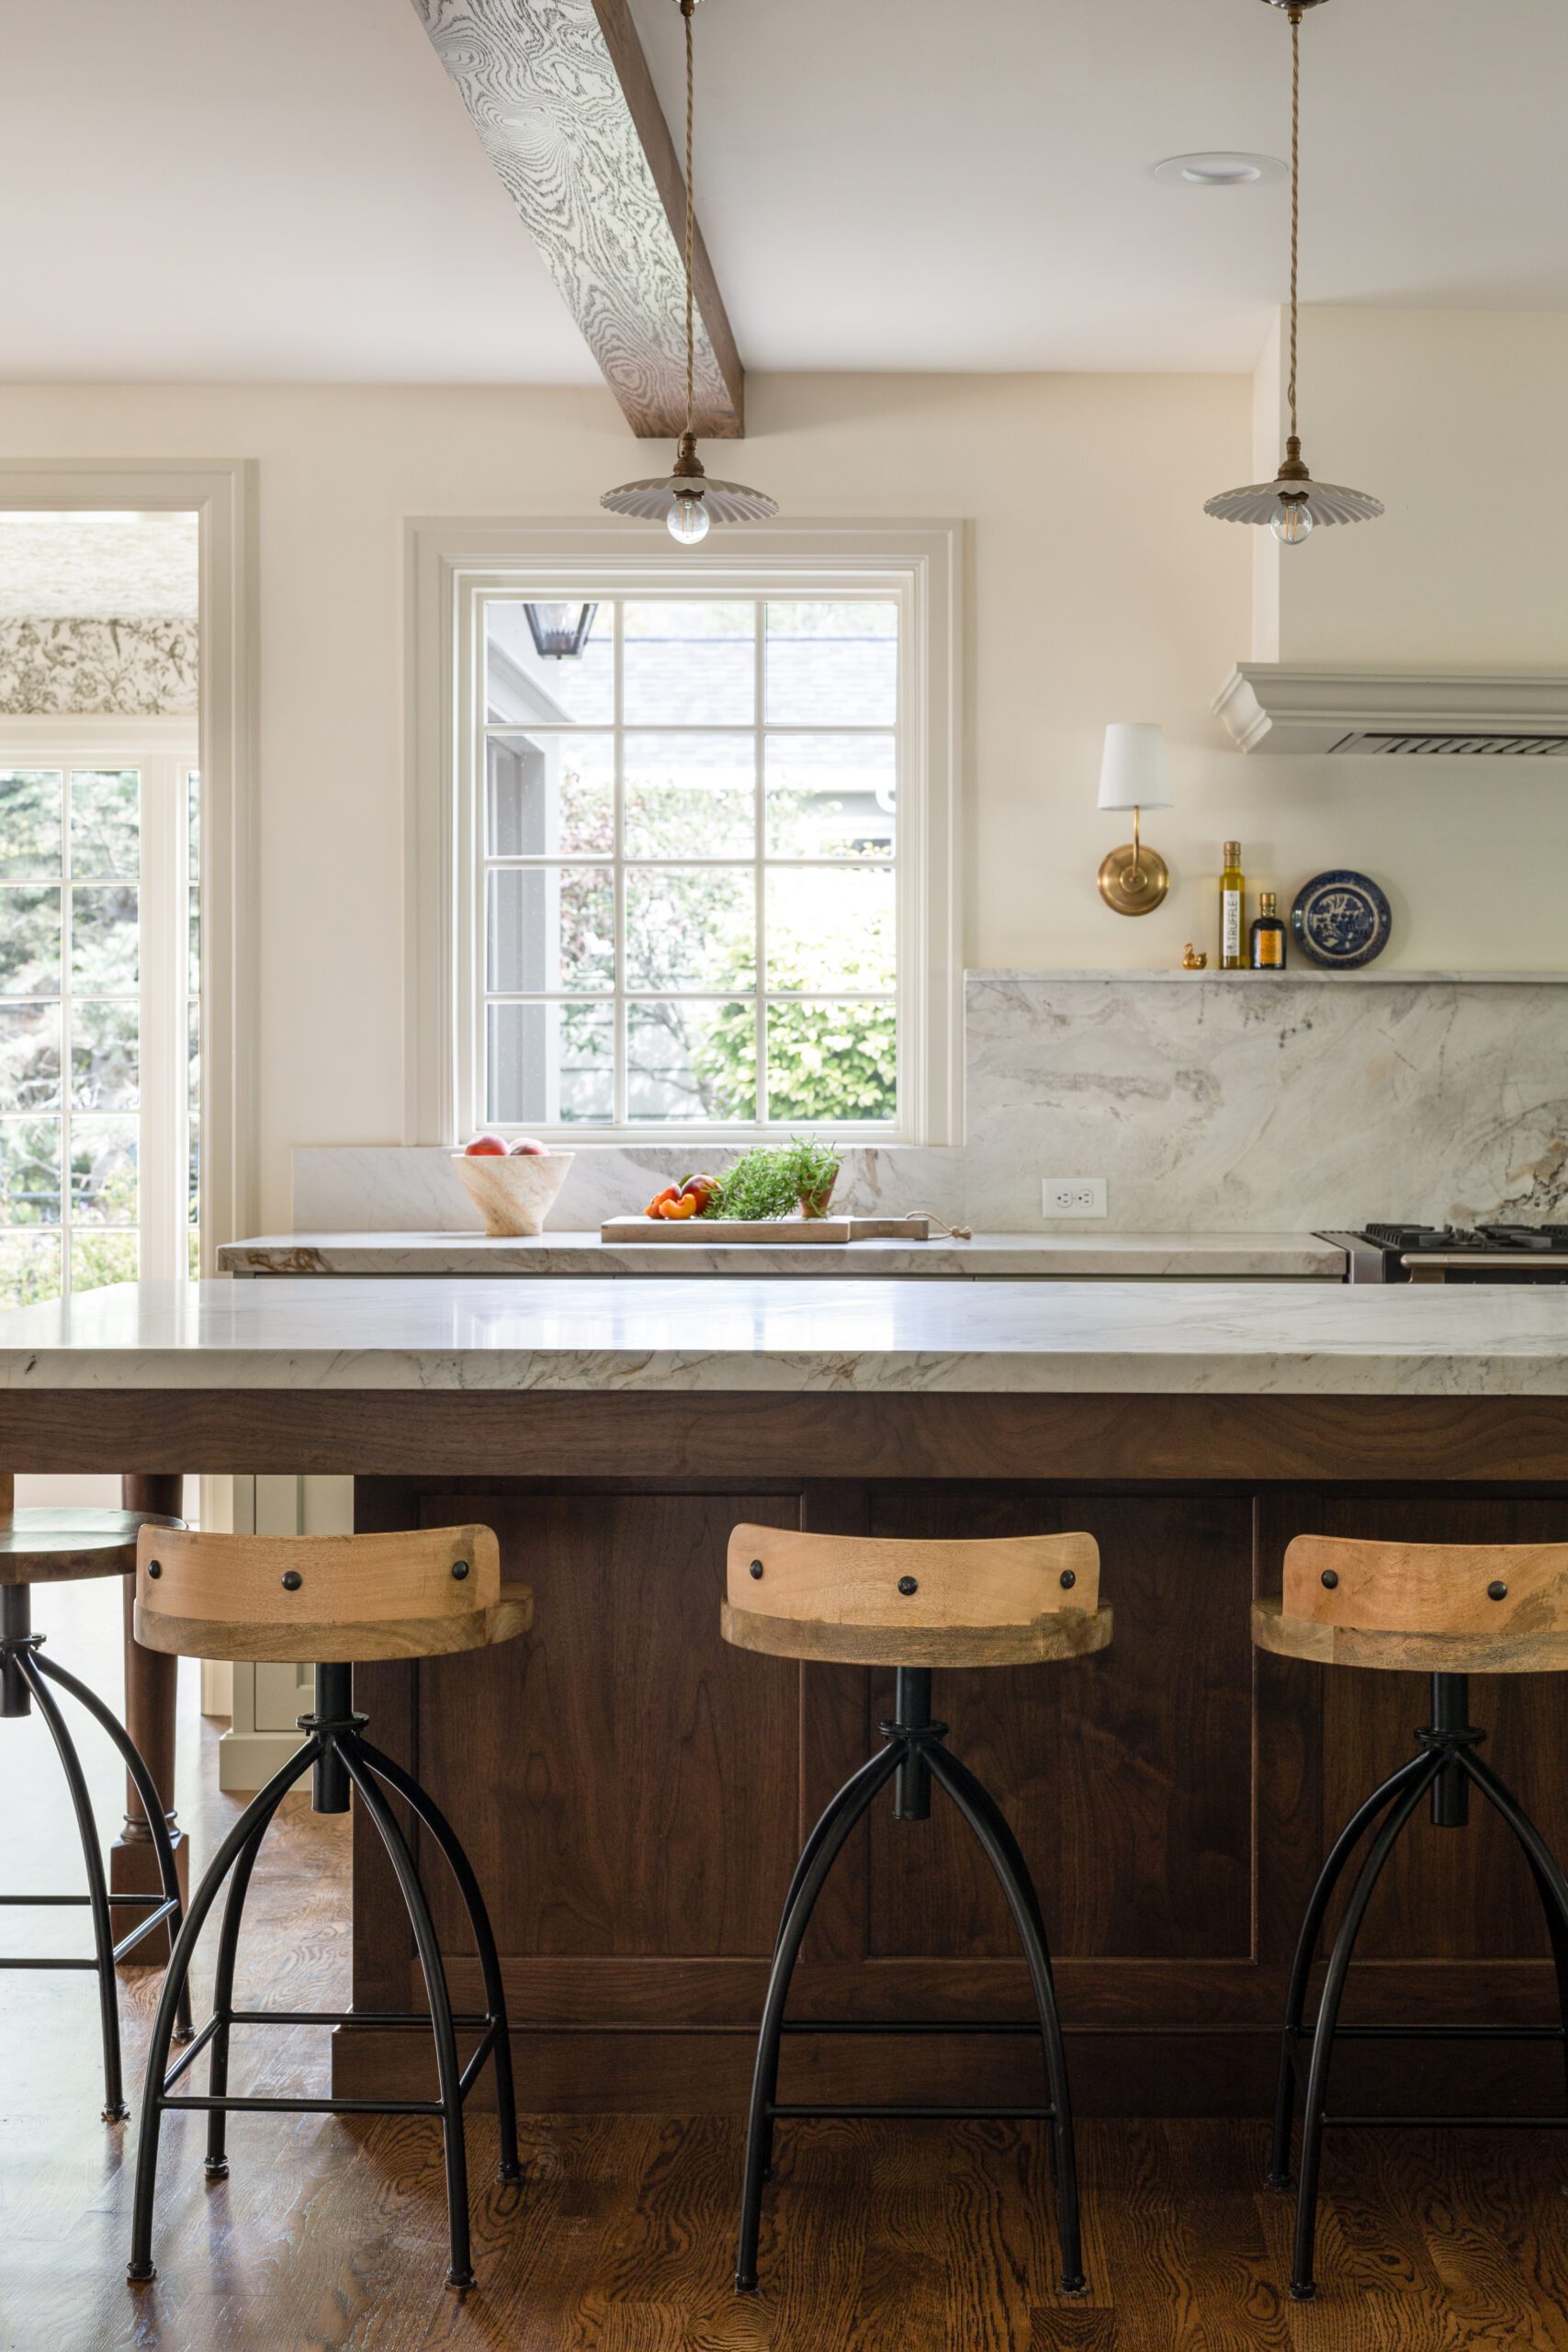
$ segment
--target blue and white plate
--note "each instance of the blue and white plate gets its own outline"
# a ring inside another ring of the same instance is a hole
[[[1374,961],[1388,943],[1392,927],[1391,909],[1382,890],[1371,878],[1349,870],[1337,869],[1319,874],[1304,884],[1297,895],[1292,910],[1292,933],[1308,960],[1324,968],[1355,969]]]

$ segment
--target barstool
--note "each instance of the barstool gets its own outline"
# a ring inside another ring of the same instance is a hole
[[[1043,1920],[1026,1860],[999,1807],[975,1775],[942,1745],[948,1726],[931,1717],[931,1673],[936,1667],[1025,1665],[1081,1656],[1104,1648],[1111,1638],[1111,1611],[1098,1607],[1099,1548],[1088,1534],[966,1542],[852,1539],[743,1525],[730,1538],[722,1634],[734,1645],[785,1658],[890,1666],[896,1669],[895,1719],[880,1725],[885,1745],[832,1798],[807,1841],[785,1899],[765,1997],[750,2098],[735,2287],[755,2290],[761,2196],[777,2120],[823,2117],[1037,2118],[1050,2121],[1064,2292],[1083,2291],[1075,2156],[1067,2078]],[[885,1785],[894,1780],[896,1819],[927,1820],[934,1777],[975,1835],[1005,1894],[1027,1962],[1039,2023],[1022,2026],[915,2021],[784,2021],[790,1981],[818,1898],[846,1840]],[[1039,2032],[1050,2094],[1046,2105],[967,2106],[780,2104],[775,2097],[783,2033]]]
[[[367,1717],[352,1707],[352,1663],[473,1651],[522,1634],[532,1621],[532,1596],[523,1586],[501,1587],[497,1538],[488,1528],[464,1527],[341,1537],[262,1537],[143,1532],[139,1543],[135,1634],[149,1647],[178,1655],[278,1663],[317,1657],[315,1711],[298,1719],[308,1738],[233,1824],[193,1895],[173,1951],[151,2041],[134,2193],[130,2280],[152,2278],[152,2233],[161,2121],[165,2109],[192,2109],[208,2113],[207,2177],[227,2176],[226,2118],[231,2112],[381,2113],[438,2117],[443,2123],[450,2245],[449,2286],[472,2285],[463,2103],[488,2058],[494,2063],[502,2180],[520,2179],[505,2003],[494,1939],[475,1874],[448,1821],[416,1781],[362,1736]],[[428,1997],[429,2014],[236,2009],[232,1992],[243,1904],[263,1837],[286,1793],[310,1770],[316,1812],[346,1812],[351,1787],[384,1846],[409,1914]],[[435,2100],[229,2096],[230,2034],[234,2025],[428,2027],[434,2038],[439,2096]],[[410,1847],[385,1793],[402,1799],[448,1863],[469,1918],[485,1988],[485,2014],[454,2016],[432,1915]],[[170,2069],[170,2044],[201,1929],[227,1880],[229,1884],[219,1937],[212,2015]],[[205,2046],[211,2046],[207,2096],[176,2092],[175,2086]],[[457,2030],[479,2034],[473,2054],[458,2066]]]
[[[87,1894],[0,1895],[0,1907],[89,1907],[94,1933],[94,1957],[0,1957],[0,1970],[89,1970],[97,1977],[104,2075],[103,2120],[117,2124],[130,2115],[123,2095],[116,1965],[166,1920],[172,1939],[181,1916],[181,1896],[163,1800],[144,1760],[119,1720],[89,1687],[42,1653],[43,1637],[31,1629],[31,1587],[133,1573],[140,1529],[176,1530],[182,1522],[151,1514],[87,1509],[13,1509],[13,1481],[0,1477],[0,1718],[25,1718],[36,1704],[50,1731],[71,1796],[86,1871]],[[143,1810],[158,1864],[163,1895],[108,1892],[100,1841],[80,1757],[50,1683],[73,1698],[110,1737],[125,1765]],[[142,1908],[152,1903],[145,1917],[116,1943],[111,1913],[116,1906]],[[189,2002],[182,1996],[171,2015],[183,2037],[190,2033]]]
[[[1432,1722],[1415,1733],[1419,1751],[1370,1796],[1338,1835],[1314,1888],[1297,1947],[1288,1992],[1269,2186],[1289,2188],[1292,2131],[1303,2043],[1308,2046],[1291,2294],[1299,2301],[1314,2296],[1315,2224],[1322,2136],[1325,2127],[1399,2124],[1536,2128],[1568,2117],[1329,2115],[1325,2109],[1336,2040],[1546,2041],[1568,2055],[1568,1879],[1511,1793],[1476,1752],[1485,1735],[1469,1721],[1468,1674],[1529,1673],[1568,1669],[1568,1545],[1430,1545],[1302,1536],[1285,1555],[1282,1599],[1254,1603],[1253,1639],[1262,1650],[1318,1664],[1430,1673]],[[1429,1792],[1432,1822],[1442,1828],[1465,1826],[1472,1786],[1491,1804],[1522,1849],[1544,1910],[1557,1972],[1562,2026],[1339,2025],[1338,2018],[1353,1951],[1375,1885],[1402,1834]],[[1361,1840],[1371,1838],[1349,1893],[1332,1948],[1314,2024],[1303,2022],[1314,1951],[1335,1889]]]

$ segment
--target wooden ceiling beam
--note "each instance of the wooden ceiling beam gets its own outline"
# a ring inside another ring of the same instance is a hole
[[[684,420],[684,180],[674,142],[659,104],[627,0],[412,0],[442,62],[461,97],[491,162],[631,425],[639,437],[675,436]],[[738,438],[743,434],[743,370],[699,228],[694,240],[697,430],[705,438]]]

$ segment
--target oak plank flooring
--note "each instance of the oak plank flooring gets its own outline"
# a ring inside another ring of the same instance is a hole
[[[478,2292],[460,2303],[443,2290],[444,2222],[438,2141],[417,2119],[235,2118],[229,2182],[209,2189],[200,2177],[201,2119],[168,2119],[154,2288],[133,2296],[123,2282],[132,2137],[98,2122],[96,2030],[89,1980],[12,1975],[0,2007],[0,2352],[1565,2352],[1568,2343],[1568,2149],[1552,2134],[1337,2134],[1328,2149],[1317,2304],[1288,2301],[1291,2201],[1260,2189],[1266,2131],[1258,2121],[1089,2122],[1080,2134],[1089,2297],[1059,2297],[1048,2160],[1035,2134],[992,2123],[891,2127],[833,2122],[784,2128],[765,2207],[761,2296],[729,2292],[740,2126],[733,2116],[528,2117],[521,2133],[529,2178],[521,2191],[495,2182],[493,2120],[477,2111],[470,2121]],[[301,2006],[344,1999],[348,1970],[345,1823],[312,1817],[301,1797],[291,1801],[258,1870],[239,1982],[243,1999]],[[64,1806],[30,1724],[0,1724],[6,1888],[69,1884]],[[115,1693],[118,1612],[90,1585],[49,1597],[39,1611],[62,1657]],[[236,1808],[215,1792],[212,1727],[198,1731],[185,1676],[180,1802],[199,1863]],[[236,2035],[236,2086],[326,2083],[324,2035]],[[158,1980],[140,1969],[121,1976],[131,2097]],[[112,1827],[119,1776],[93,1746],[93,1782]],[[32,1948],[82,1929],[64,1914]],[[1,1922],[15,1950],[33,1922]]]

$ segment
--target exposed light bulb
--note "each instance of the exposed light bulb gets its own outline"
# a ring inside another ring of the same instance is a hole
[[[672,496],[666,520],[671,536],[678,544],[689,546],[700,543],[708,535],[710,521],[701,492],[677,492]]]
[[[1270,526],[1278,541],[1286,546],[1300,544],[1312,533],[1314,521],[1309,503],[1303,498],[1282,498]]]

